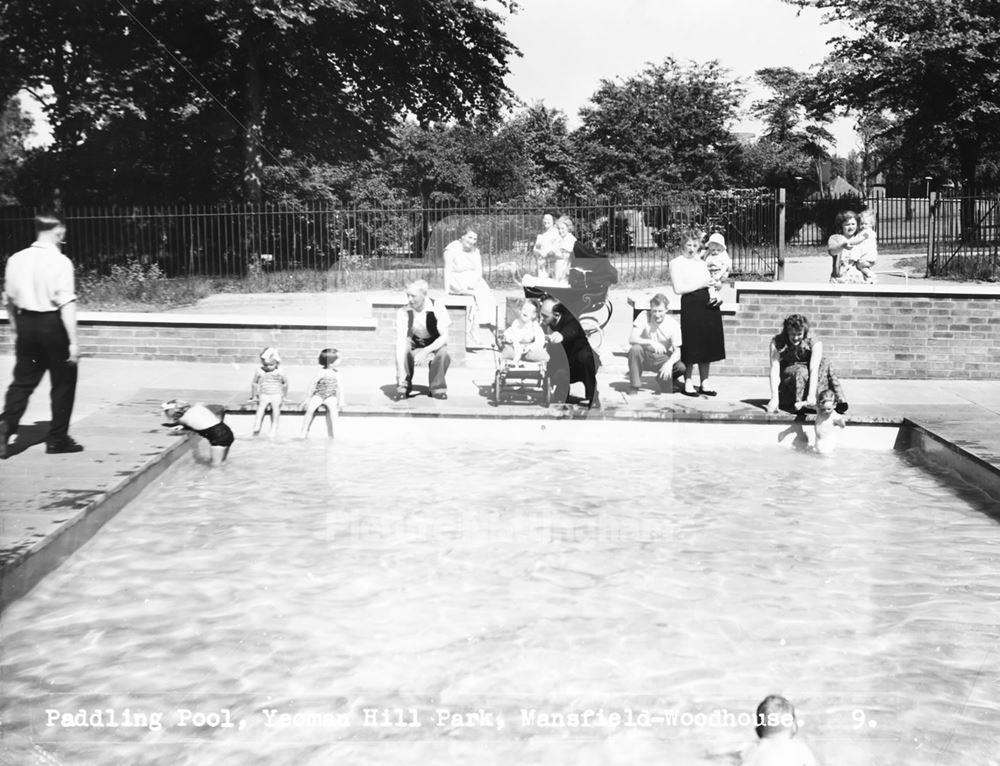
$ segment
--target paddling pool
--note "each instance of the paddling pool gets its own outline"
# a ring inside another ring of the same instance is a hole
[[[751,715],[764,695],[782,693],[796,705],[801,737],[824,764],[997,763],[995,738],[1000,536],[992,499],[892,449],[896,429],[849,427],[830,457],[797,452],[778,440],[780,426],[343,417],[332,443],[317,423],[313,440],[249,438],[250,419],[235,419],[238,442],[219,470],[203,465],[203,445],[175,465],[62,566],[0,616],[0,762],[69,764],[606,763],[731,764],[755,739]]]

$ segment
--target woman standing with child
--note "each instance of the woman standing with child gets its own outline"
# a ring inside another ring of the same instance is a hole
[[[672,260],[669,265],[670,279],[674,292],[681,296],[681,359],[686,368],[684,394],[691,396],[697,395],[692,379],[692,369],[697,364],[700,381],[700,393],[706,396],[716,396],[717,392],[710,383],[710,363],[725,359],[725,349],[723,325],[718,301],[709,288],[715,283],[706,264],[699,256],[700,238],[692,233],[686,238],[682,254]]]
[[[838,213],[834,221],[834,232],[828,240],[828,251],[832,259],[830,283],[860,283],[866,281],[865,276],[857,266],[857,258],[852,256],[852,250],[867,239],[867,235],[858,235],[859,227],[859,222],[857,214],[850,210],[845,210]]]

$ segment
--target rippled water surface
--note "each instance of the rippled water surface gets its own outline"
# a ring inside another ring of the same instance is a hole
[[[336,763],[615,764],[731,764],[755,736],[745,717],[767,693],[783,693],[797,705],[802,737],[823,764],[996,764],[999,530],[986,497],[943,482],[902,455],[847,443],[831,458],[818,458],[779,446],[770,432],[747,447],[748,426],[686,428],[660,423],[538,423],[347,419],[334,442],[240,439],[220,470],[186,457],[43,583],[0,617],[0,764],[321,764]]]

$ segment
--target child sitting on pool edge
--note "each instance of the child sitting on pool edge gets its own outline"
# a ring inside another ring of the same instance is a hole
[[[251,400],[258,400],[253,429],[253,434],[258,435],[261,431],[265,414],[270,408],[271,425],[269,435],[273,436],[277,434],[282,402],[288,391],[288,380],[284,373],[279,369],[280,361],[280,356],[275,348],[267,347],[260,354],[261,365],[255,373],[251,387]]]
[[[300,438],[307,438],[313,420],[319,407],[325,405],[327,429],[329,438],[334,438],[334,422],[344,405],[344,396],[337,363],[340,359],[338,350],[334,348],[326,348],[319,353],[318,361],[323,369],[313,381],[308,389],[309,393],[304,403],[305,410]]]
[[[219,405],[205,405],[201,403],[190,404],[186,401],[174,399],[163,403],[162,410],[172,423],[171,431],[179,432],[186,429],[194,431],[209,441],[212,466],[219,465],[225,461],[230,447],[234,440],[234,436],[230,428],[223,422],[224,408]]]
[[[798,729],[794,708],[787,699],[779,695],[769,695],[758,705],[756,713],[756,731],[759,741],[742,754],[741,766],[816,766],[817,762],[809,747],[803,743],[794,739]]]

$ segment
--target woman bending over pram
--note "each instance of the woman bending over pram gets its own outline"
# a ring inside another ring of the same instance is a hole
[[[539,320],[540,306],[535,299],[525,299],[522,305],[520,313],[502,333],[498,333],[498,339],[503,359],[515,362],[545,362],[549,358],[545,348],[545,336]]]

